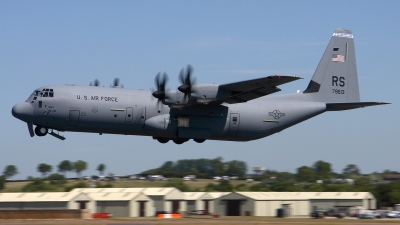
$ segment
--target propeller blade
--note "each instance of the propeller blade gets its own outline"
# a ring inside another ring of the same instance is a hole
[[[153,96],[161,101],[165,99],[165,87],[168,80],[168,74],[164,72],[161,76],[161,72],[160,72],[156,75],[155,80],[155,82],[157,90],[152,93]]]
[[[113,84],[114,87],[119,86],[120,80],[119,78],[115,78]]]
[[[97,79],[95,79],[94,82],[90,82],[89,86],[99,86],[100,84],[99,80]]]
[[[182,68],[179,75],[179,79],[182,85],[178,87],[178,90],[184,93],[184,98],[185,100],[188,96],[191,97],[192,87],[195,84],[196,80],[195,78],[192,78],[193,71],[193,67],[189,64],[189,66],[188,64],[185,71],[185,68]]]
[[[161,72],[160,72],[156,75],[155,80],[156,89],[158,90],[160,85],[160,80]]]

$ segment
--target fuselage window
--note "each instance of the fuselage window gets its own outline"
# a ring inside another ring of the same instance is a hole
[[[233,121],[232,119],[233,122],[237,122],[237,117],[233,117]]]

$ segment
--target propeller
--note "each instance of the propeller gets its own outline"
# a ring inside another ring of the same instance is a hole
[[[163,101],[165,98],[165,87],[168,80],[168,74],[164,72],[161,76],[161,72],[160,72],[156,75],[155,80],[155,84],[157,88],[158,89],[151,94],[160,101]]]
[[[99,86],[100,84],[99,80],[97,79],[95,79],[93,83],[91,81],[90,86]]]
[[[185,94],[185,96],[184,94],[185,100],[187,96],[191,97],[192,87],[196,82],[196,78],[192,78],[193,68],[191,65],[187,65],[186,70],[184,69],[186,68],[182,68],[179,75],[179,79],[182,84],[182,85],[178,87],[178,90]]]
[[[119,78],[115,78],[113,82],[112,88],[113,87],[119,87],[123,88],[123,85],[120,86],[120,79]]]

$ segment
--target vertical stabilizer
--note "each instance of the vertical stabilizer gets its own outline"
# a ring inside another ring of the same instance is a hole
[[[353,34],[350,30],[340,28],[335,30],[320,62],[307,88],[303,93],[309,95],[314,100],[329,103],[359,102],[360,100],[356,62]]]

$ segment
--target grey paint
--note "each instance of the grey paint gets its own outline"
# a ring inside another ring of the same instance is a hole
[[[154,202],[155,211],[157,212],[158,211],[164,211],[164,197],[162,196],[149,196]]]
[[[363,206],[363,199],[348,199],[344,200],[340,199],[323,199],[319,200],[310,200],[310,208],[313,209],[315,208],[320,209],[324,209],[338,207],[340,206],[345,207],[359,206]]]
[[[49,209],[64,210],[68,209],[68,203],[66,202],[0,202],[0,210],[36,210]]]
[[[256,79],[220,85],[214,84],[198,84],[192,87],[193,92],[190,98],[184,98],[184,94],[177,90],[166,91],[163,104],[157,104],[158,100],[153,97],[151,90],[135,90],[116,87],[111,88],[92,86],[54,85],[45,86],[34,90],[38,92],[49,89],[54,90],[54,97],[43,97],[32,94],[27,100],[14,106],[11,112],[15,117],[27,123],[32,137],[33,133],[30,124],[60,131],[101,133],[151,136],[156,139],[179,141],[183,142],[189,139],[237,141],[249,141],[266,137],[290,127],[327,111],[338,111],[383,104],[379,102],[360,102],[354,43],[351,31],[340,28],[335,31],[306,91],[302,93],[283,95],[268,95],[280,91],[277,86],[300,79],[299,77],[285,76],[272,76]]]
[[[96,212],[110,213],[114,216],[112,217],[129,217],[129,211],[132,210],[129,206],[129,201],[97,201],[96,204]]]
[[[187,212],[189,212],[193,210],[196,210],[196,201],[192,200],[188,200],[186,201],[187,207]]]

